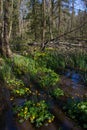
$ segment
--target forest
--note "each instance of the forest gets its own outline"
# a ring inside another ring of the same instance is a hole
[[[87,130],[87,0],[0,0],[0,130],[64,130]]]

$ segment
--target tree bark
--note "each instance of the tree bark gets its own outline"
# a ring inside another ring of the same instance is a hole
[[[3,0],[1,0],[0,3],[0,54],[2,55],[3,54],[2,45],[2,38],[3,36],[2,37],[3,27],[3,20],[2,19],[3,15],[2,17],[3,11]]]
[[[11,14],[10,23],[9,27],[10,25],[9,30],[9,40],[11,38],[12,28],[13,19],[12,21],[13,9],[13,0],[12,0],[11,7],[11,11],[10,16]]]
[[[9,44],[9,29],[10,22],[10,18],[9,14],[10,16],[9,10],[10,12],[10,3],[11,5],[10,0],[5,0],[4,3],[4,26],[3,39],[3,55],[6,57],[11,57],[12,52],[11,52]]]
[[[74,12],[75,14],[74,9],[74,4],[75,0],[72,0],[72,8],[71,21],[71,30],[72,30],[74,23]]]
[[[60,31],[61,21],[61,0],[58,0],[58,37],[60,35]]]
[[[53,35],[52,30],[53,26],[53,22],[52,19],[53,21],[52,12],[53,11],[52,4],[52,0],[49,0],[49,29],[50,35],[50,39],[53,39]]]
[[[47,1],[43,0],[42,11],[43,9],[43,28],[42,41],[42,45],[41,45],[43,49],[45,40],[46,27],[46,2]]]

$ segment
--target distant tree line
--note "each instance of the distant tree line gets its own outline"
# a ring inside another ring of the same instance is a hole
[[[82,10],[77,8],[76,4],[77,2],[77,0],[0,0],[0,50],[1,54],[2,54],[7,57],[7,56],[10,57],[12,53],[10,49],[9,43],[15,44],[23,41],[33,42],[34,41],[42,43],[42,47],[44,46],[44,42],[48,40],[53,39],[57,37],[60,37],[60,39],[75,38],[87,39],[87,24],[85,24],[87,21],[87,0],[81,0],[79,1],[83,3],[82,6]],[[63,38],[59,36],[63,35],[64,34]]]

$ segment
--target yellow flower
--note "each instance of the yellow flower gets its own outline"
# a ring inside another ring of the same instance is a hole
[[[26,88],[26,91],[29,91],[29,88]]]
[[[37,106],[40,106],[40,103],[37,103]]]
[[[54,119],[54,115],[51,120],[53,121]]]
[[[16,90],[17,93],[19,93],[19,90]]]
[[[25,111],[28,111],[28,109],[29,108],[25,107]]]
[[[26,112],[28,111],[24,111],[24,114],[28,113]]]
[[[35,116],[31,116],[30,119],[32,122],[35,118]]]
[[[11,97],[10,100],[12,101],[14,98],[15,97]]]
[[[34,119],[32,118],[30,118],[31,123]]]
[[[50,123],[53,121],[50,119],[47,121]]]
[[[35,118],[35,116],[32,116],[33,121]]]

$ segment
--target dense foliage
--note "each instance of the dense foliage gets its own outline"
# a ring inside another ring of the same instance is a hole
[[[41,65],[43,65],[48,68],[50,68],[54,70],[57,70],[59,68],[63,68],[67,67],[67,66],[72,68],[76,68],[80,70],[87,71],[87,55],[83,53],[78,52],[74,53],[76,52],[72,52],[71,54],[66,53],[66,54],[62,52],[58,52],[58,50],[54,49],[50,50],[48,50],[44,52],[40,52],[42,53],[38,52],[38,54],[36,51],[35,57],[34,57],[37,62]]]
[[[64,91],[63,90],[59,88],[55,88],[51,93],[51,95],[55,97],[56,98],[63,96],[64,96]]]
[[[32,123],[37,127],[39,127],[43,125],[43,123],[46,124],[50,123],[54,120],[54,116],[49,112],[48,107],[45,101],[43,99],[42,101],[35,103],[32,101],[26,101],[23,106],[17,106],[14,108],[14,112],[17,116],[19,120],[20,123],[24,122],[25,120],[29,119],[31,123]]]
[[[68,115],[73,119],[79,121],[78,123],[80,124],[81,122],[81,126],[84,128],[87,128],[87,101],[75,102],[77,101],[70,100],[67,104],[65,108],[68,112]]]
[[[19,75],[27,73],[29,73],[31,79],[36,80],[37,84],[38,82],[41,87],[46,87],[54,85],[59,81],[59,77],[55,72],[50,69],[48,69],[45,67],[41,66],[35,61],[33,59],[27,58],[23,56],[15,56],[13,61],[14,71],[15,72]]]

